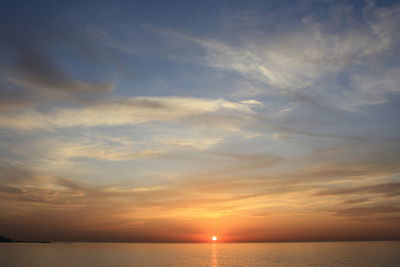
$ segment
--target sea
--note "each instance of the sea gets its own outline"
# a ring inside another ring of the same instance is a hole
[[[93,266],[100,267],[205,267],[257,267],[276,266],[353,267],[400,267],[400,242],[326,242],[316,243],[312,242],[304,243],[209,243],[196,244],[138,243],[8,243],[0,243],[0,267],[85,267]]]

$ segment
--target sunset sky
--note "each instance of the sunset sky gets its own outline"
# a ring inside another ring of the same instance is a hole
[[[205,242],[217,235],[219,242],[235,242],[400,239],[400,4],[396,1],[206,1],[147,1],[2,1],[0,8],[0,234],[18,240],[152,242]]]

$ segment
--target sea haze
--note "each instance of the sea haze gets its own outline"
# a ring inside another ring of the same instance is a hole
[[[1,267],[20,267],[24,266],[37,267],[72,267],[88,266],[107,267],[122,266],[139,267],[178,266],[203,267],[207,266],[211,267],[268,266],[288,266],[339,267],[343,266],[360,267],[380,266],[391,267],[400,266],[400,242],[326,242],[322,243],[212,243],[171,244],[163,243],[149,243],[145,244],[131,243],[52,243],[48,244],[16,243],[0,244]]]

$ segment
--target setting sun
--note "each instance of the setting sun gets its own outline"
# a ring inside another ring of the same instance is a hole
[[[215,236],[212,236],[212,241],[217,241],[219,239]]]

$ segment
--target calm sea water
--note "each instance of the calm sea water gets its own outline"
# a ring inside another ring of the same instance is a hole
[[[37,267],[78,267],[85,266],[108,267],[120,266],[139,267],[167,267],[174,266],[203,267],[270,266],[313,266],[334,267],[338,266],[361,267],[380,266],[389,267],[400,266],[400,242],[335,242],[331,243],[279,243],[247,244],[131,244],[109,243],[68,243],[34,244],[18,243],[0,244],[0,267],[18,267],[22,266]]]

